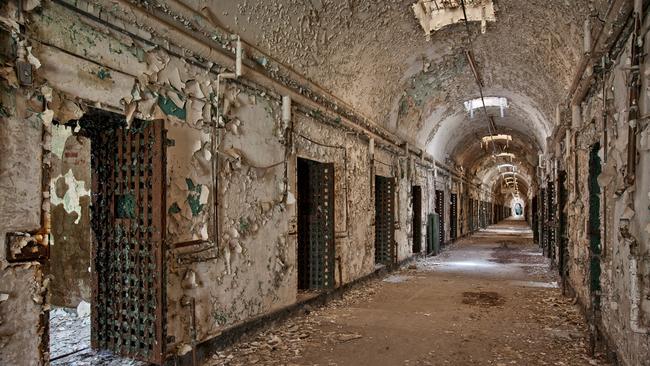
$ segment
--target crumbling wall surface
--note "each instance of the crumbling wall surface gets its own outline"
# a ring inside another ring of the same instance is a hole
[[[569,229],[569,278],[572,286],[589,316],[594,318],[602,329],[624,365],[647,365],[650,357],[650,260],[650,145],[647,115],[650,109],[648,88],[649,81],[647,73],[641,73],[640,115],[644,117],[632,122],[636,124],[638,133],[634,138],[638,151],[635,180],[633,185],[626,183],[627,155],[630,144],[628,129],[630,121],[629,117],[630,43],[628,39],[628,43],[605,77],[605,88],[599,83],[594,94],[582,104],[581,121],[572,127],[572,133],[576,134],[575,144],[571,143],[564,162],[567,169],[569,197],[568,209]],[[600,197],[601,272],[599,283],[602,288],[600,312],[593,313],[590,286],[591,277],[595,272],[591,271],[589,216],[584,213],[589,211],[589,152],[594,143],[600,143],[598,154],[602,164],[602,172],[598,178]],[[633,313],[634,302],[638,302],[638,317]],[[641,70],[648,67],[648,60]],[[647,36],[644,43],[647,52]],[[608,95],[603,96],[603,88]]]
[[[90,169],[90,140],[79,136],[73,136],[72,128],[56,124],[52,129],[52,157],[50,190],[52,227],[50,245],[51,303],[58,306],[75,307],[82,301],[90,302],[92,285],[90,269],[91,251],[90,203],[91,174]]]
[[[3,90],[0,94],[0,189],[0,365],[41,365],[46,356],[40,342],[44,329],[42,319],[45,310],[46,284],[41,265],[37,263],[14,264],[7,262],[6,251],[6,233],[11,232],[27,232],[39,229],[41,224],[41,141],[42,132],[41,123],[37,118],[27,118],[26,107],[28,99],[22,90],[10,88],[7,92],[5,80],[0,80]]]
[[[370,273],[374,270],[374,242],[375,234],[373,225],[375,212],[374,191],[374,178],[371,174],[368,143],[355,134],[349,133],[337,126],[320,123],[314,120],[319,116],[294,114],[294,139],[297,157],[305,158],[334,164],[335,176],[335,217],[336,257],[339,258],[341,273],[336,275],[336,283],[347,283]],[[384,166],[380,175],[391,176],[390,167]],[[387,155],[385,162],[389,164],[390,159]]]
[[[230,123],[237,123],[237,128],[224,129],[219,148],[218,188],[217,192],[219,232],[217,238],[204,248],[194,246],[189,252],[201,251],[201,254],[188,254],[188,250],[173,250],[169,266],[168,289],[169,313],[168,334],[173,337],[179,352],[183,353],[191,339],[191,307],[183,308],[183,297],[192,298],[195,303],[197,340],[209,339],[225,329],[246,320],[292,303],[296,301],[295,241],[288,238],[290,214],[295,211],[293,194],[285,192],[285,146],[279,142],[276,102],[262,98],[254,93],[245,93],[233,87],[226,91],[229,109],[224,112]],[[215,231],[212,220],[211,184],[210,169],[205,166],[210,159],[205,149],[209,145],[210,137],[187,126],[175,125],[169,127],[168,137],[173,143],[168,149],[168,231],[171,246],[190,240],[207,240]]]

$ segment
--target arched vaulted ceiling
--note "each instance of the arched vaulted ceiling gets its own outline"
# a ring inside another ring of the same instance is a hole
[[[487,121],[479,109],[472,119],[462,103],[480,95],[465,54],[468,38],[465,24],[452,24],[432,33],[428,41],[411,8],[415,0],[368,1],[364,0],[247,0],[182,0],[185,4],[206,15],[219,25],[235,33],[328,90],[380,124],[429,152],[441,162],[449,159],[496,185],[495,163],[490,154],[480,148],[479,138],[487,133]],[[509,106],[503,119],[493,107],[487,111],[495,117],[498,133],[511,133],[515,139],[508,150],[518,156],[515,164],[530,177],[525,187],[531,186],[537,155],[546,149],[546,139],[552,131],[556,105],[565,99],[582,51],[583,22],[591,15],[604,14],[607,4],[605,0],[553,0],[543,1],[493,0],[497,21],[488,23],[486,34],[481,33],[479,23],[470,23],[473,54],[484,82],[484,95],[508,98]]]

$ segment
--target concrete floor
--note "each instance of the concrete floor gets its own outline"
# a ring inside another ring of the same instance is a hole
[[[592,358],[586,355],[588,342],[585,323],[571,300],[563,297],[557,285],[557,278],[538,248],[532,242],[532,233],[522,220],[506,220],[457,243],[437,257],[424,258],[383,279],[375,281],[346,293],[343,299],[335,301],[322,308],[309,310],[303,315],[288,320],[213,356],[210,365],[391,365],[571,365],[606,365],[601,357]]]
[[[50,312],[50,366],[143,366],[147,365],[146,363],[119,357],[107,351],[97,351],[90,348],[90,313],[85,313],[80,316],[78,314],[77,309],[71,308],[53,307]]]

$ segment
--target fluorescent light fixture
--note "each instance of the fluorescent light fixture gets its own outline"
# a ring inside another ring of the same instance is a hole
[[[474,99],[464,102],[464,106],[467,112],[469,112],[472,119],[474,116],[474,112],[475,110],[483,107],[483,100],[484,102],[486,107],[496,107],[500,109],[500,116],[503,118],[505,114],[505,109],[509,107],[507,98],[502,97],[484,97],[483,99],[479,98]]]
[[[486,136],[482,138],[482,142],[486,144],[492,141],[504,140],[505,141],[512,141],[512,136],[510,135],[502,134],[498,134],[500,135],[496,135]]]
[[[507,157],[512,159],[515,158],[515,154],[511,153],[509,153],[503,152],[505,153],[500,153],[493,156],[498,157]]]
[[[514,171],[515,170],[515,166],[512,164],[500,164],[499,166],[498,164],[498,169],[506,169],[510,168]]]

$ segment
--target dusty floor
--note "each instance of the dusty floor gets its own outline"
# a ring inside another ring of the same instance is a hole
[[[210,365],[478,365],[605,365],[602,360],[588,357],[586,327],[576,306],[571,305],[571,299],[562,297],[554,275],[548,268],[548,262],[532,242],[532,235],[523,222],[509,220],[462,240],[441,255],[424,259],[390,276],[349,292],[343,298],[319,309],[311,309],[304,315],[291,319],[260,334],[214,355]]]
[[[95,351],[90,348],[90,314],[86,312],[79,316],[77,310],[73,308],[69,308],[53,307],[50,313],[50,365],[55,366],[142,366],[147,364],[124,358],[118,357],[111,353],[106,351]]]

